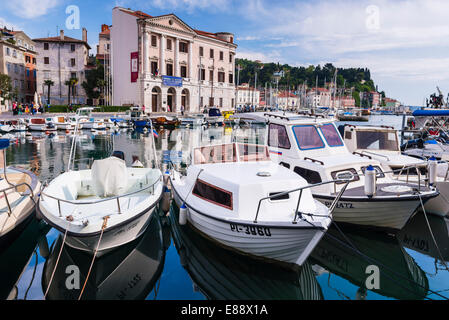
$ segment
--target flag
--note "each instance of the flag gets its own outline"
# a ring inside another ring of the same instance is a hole
[[[156,138],[158,138],[158,134],[156,130],[154,128],[153,131],[153,136]]]

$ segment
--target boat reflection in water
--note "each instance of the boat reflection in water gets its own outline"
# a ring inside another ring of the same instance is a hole
[[[353,228],[346,228],[342,230],[346,237],[363,255],[353,250],[335,226],[332,226],[312,253],[309,259],[310,263],[315,264],[333,274],[343,278],[359,288],[354,299],[360,299],[371,298],[365,284],[376,284],[368,277],[374,273],[366,267],[373,265],[379,267],[379,289],[374,288],[370,290],[385,297],[403,300],[421,300],[427,296],[429,287],[428,279],[425,273],[404,249],[397,238],[387,234],[365,230],[361,231]],[[374,300],[380,297],[373,297]]]
[[[23,230],[10,239],[9,245],[3,246],[0,250],[0,273],[1,277],[0,294],[0,300],[11,299],[17,298],[18,294],[17,284],[33,256],[33,254],[40,238],[45,238],[46,233],[51,229],[49,226],[42,221],[39,221],[33,217],[26,225]],[[26,292],[21,292],[21,294],[26,294]]]
[[[426,219],[422,212],[418,212],[409,222],[404,229],[399,232],[398,237],[404,246],[408,248],[433,258],[443,267],[441,261],[443,258],[444,262],[449,262],[449,219],[433,215],[426,215],[433,234],[438,245],[438,249],[436,246],[428,227]]]
[[[155,215],[151,220],[147,229],[142,236],[96,259],[94,263],[82,296],[82,300],[138,300],[145,299],[153,289],[161,274],[164,266],[166,249],[170,238],[165,235],[170,230],[162,227],[159,219]],[[67,300],[78,299],[87,275],[92,259],[92,255],[87,254],[83,251],[64,245],[52,282],[46,298],[50,300]],[[43,269],[42,284],[43,292],[46,292],[61,246],[63,237],[59,236],[55,243]],[[66,269],[70,266],[78,266],[80,275],[79,288],[68,289],[66,283],[72,286],[77,283],[69,278],[74,273],[73,268]]]
[[[224,248],[198,234],[188,225],[180,226],[178,222],[179,209],[172,205],[169,217],[175,246],[178,252],[182,266],[186,269],[194,284],[208,299],[229,300],[314,300],[323,300],[322,290],[315,279],[315,275],[307,261],[301,267],[297,266],[291,267],[272,262],[268,262],[260,258],[247,256]]]

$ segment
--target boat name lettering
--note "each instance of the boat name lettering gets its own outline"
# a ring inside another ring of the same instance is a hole
[[[420,250],[427,252],[429,252],[430,251],[429,246],[429,244],[427,240],[410,237],[405,234],[403,240],[404,243],[417,249]]]
[[[234,224],[230,224],[231,231],[240,233],[241,232],[245,234],[252,235],[264,236],[271,237],[271,232],[270,228],[266,227],[256,226],[251,226]]]
[[[336,208],[341,209],[354,209],[353,203],[346,203],[338,202],[336,206]],[[325,205],[328,207],[330,207],[332,203],[333,202],[327,202],[326,200]]]

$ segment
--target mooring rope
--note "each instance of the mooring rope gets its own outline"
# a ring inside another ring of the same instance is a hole
[[[433,241],[440,257],[442,264],[443,264],[447,271],[449,271],[449,269],[445,261],[437,243],[431,228],[430,224],[428,220],[427,214],[425,210],[424,204],[422,200],[421,195],[422,194],[418,193],[423,212],[426,222],[427,225]]]
[[[90,275],[96,256],[101,242],[104,231],[105,227],[106,229],[108,218],[109,220],[109,216],[105,216],[107,217],[103,217],[103,223],[99,239],[89,268],[88,273],[85,280],[83,287],[78,298],[78,300],[80,300],[84,291],[86,285]]]
[[[64,234],[63,241],[59,252],[58,255],[50,280],[45,293],[44,296],[44,298],[45,300],[48,293],[50,287],[52,283],[54,275],[58,265],[66,239],[67,234],[68,230],[67,228]]]

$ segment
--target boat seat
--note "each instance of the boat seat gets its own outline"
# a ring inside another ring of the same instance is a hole
[[[125,161],[113,156],[106,159],[100,160],[95,160],[92,166],[91,172],[92,178],[92,182],[95,194],[100,197],[106,197],[117,196],[124,193],[127,189],[128,181],[128,174]]]

